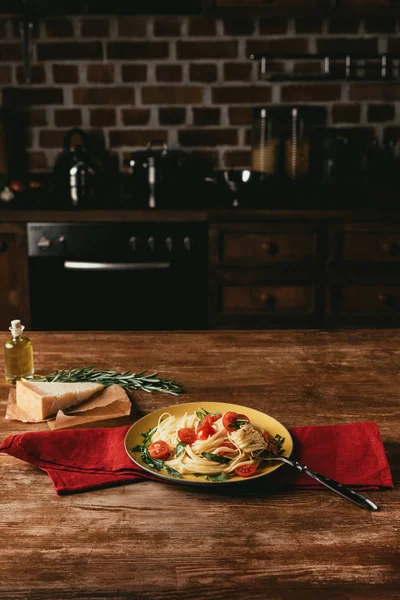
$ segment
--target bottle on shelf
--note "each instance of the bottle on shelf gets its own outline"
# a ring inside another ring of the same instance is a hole
[[[6,380],[10,383],[15,383],[18,379],[28,377],[34,375],[33,347],[32,342],[29,338],[23,335],[24,327],[19,320],[13,320],[9,329],[12,335],[6,340],[4,346],[4,354],[5,376]]]
[[[293,108],[291,112],[291,130],[289,138],[285,141],[285,167],[286,175],[291,179],[296,179],[308,175],[310,166],[310,141],[305,131],[304,123],[304,119],[299,118],[299,112],[297,108]]]

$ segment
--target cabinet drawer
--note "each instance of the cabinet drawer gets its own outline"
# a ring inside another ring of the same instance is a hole
[[[343,243],[343,257],[345,261],[362,262],[400,263],[400,230],[397,232],[354,232],[345,233]]]
[[[228,232],[223,235],[221,251],[221,259],[224,264],[239,265],[247,264],[250,265],[270,265],[275,263],[290,262],[294,263],[299,262],[307,262],[314,259],[316,251],[316,235],[313,233],[283,233],[279,232],[241,233]]]
[[[223,312],[249,313],[259,313],[275,315],[291,315],[310,314],[314,309],[314,290],[313,286],[222,286],[221,301]]]
[[[382,316],[400,316],[400,285],[383,285],[368,285],[348,286],[341,288],[340,299],[340,313],[343,315],[360,315],[381,317]]]

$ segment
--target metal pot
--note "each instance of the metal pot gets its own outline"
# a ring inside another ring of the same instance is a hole
[[[130,155],[127,166],[130,177],[129,190],[135,207],[164,208],[191,208],[200,206],[202,202],[202,197],[205,174],[205,167],[199,159],[188,153],[178,150],[170,150],[164,140],[150,140],[145,150],[134,152]]]

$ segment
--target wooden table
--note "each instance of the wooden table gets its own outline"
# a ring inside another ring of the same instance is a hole
[[[146,482],[70,496],[57,496],[46,473],[7,455],[0,455],[1,491],[0,598],[9,600],[118,599],[232,599],[271,600],[313,598],[323,599],[386,600],[400,597],[400,494],[399,490],[400,378],[400,331],[327,331],[243,331],[168,333],[32,333],[37,373],[72,366],[92,365],[119,370],[156,369],[162,377],[172,377],[182,383],[188,392],[180,397],[141,393],[136,394],[136,407],[143,414],[170,404],[188,401],[230,401],[264,411],[289,426],[376,420],[390,456],[396,490],[366,493],[382,509],[376,513],[366,512],[329,491],[271,490],[267,479],[260,485],[241,486],[233,494]],[[8,434],[47,427],[3,420],[9,388],[3,379],[0,386],[0,441]]]

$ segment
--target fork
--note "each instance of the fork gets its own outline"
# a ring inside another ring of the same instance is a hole
[[[263,460],[279,460],[304,473],[311,477],[323,485],[327,487],[344,498],[370,511],[378,511],[378,506],[368,499],[359,493],[344,485],[312,470],[296,461],[269,451],[264,449],[257,457]]]

